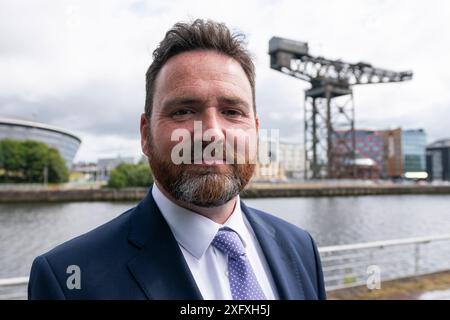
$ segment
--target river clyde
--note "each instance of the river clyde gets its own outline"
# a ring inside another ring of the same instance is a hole
[[[373,196],[321,197],[260,198],[256,199],[242,199],[247,205],[269,212],[310,232],[319,246],[324,246],[393,239],[444,234],[450,232],[450,195],[377,195]],[[104,202],[28,203],[0,204],[0,278],[28,276],[33,258],[61,243],[86,232],[112,219],[135,205],[138,201],[128,202]]]

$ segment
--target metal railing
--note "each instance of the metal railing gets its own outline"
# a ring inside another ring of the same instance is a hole
[[[29,281],[29,277],[16,277],[10,278],[0,279],[0,300],[25,299],[26,297],[26,287]]]
[[[379,281],[384,281],[448,270],[450,270],[450,234],[434,236],[409,238],[344,245],[330,246],[319,248],[326,287],[328,291],[357,286],[366,285],[375,267],[379,272]]]
[[[29,278],[30,277],[15,277],[17,278],[12,278],[0,279],[0,287],[5,286],[24,285],[28,284]]]
[[[408,238],[343,245],[320,247],[319,252],[321,257],[325,283],[327,291],[364,285],[367,283],[369,266],[376,266],[380,271],[380,280],[384,281],[448,270],[450,270],[450,234],[425,237]],[[26,286],[28,282],[28,277],[19,277],[15,278],[0,279],[0,299],[26,299]]]

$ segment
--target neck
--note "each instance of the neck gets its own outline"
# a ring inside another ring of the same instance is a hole
[[[186,202],[176,199],[168,192],[155,180],[155,182],[162,193],[169,199],[176,204],[182,207],[192,211],[208,218],[219,224],[223,224],[226,222],[233,212],[237,201],[237,196],[233,198],[229,201],[222,205],[214,207],[203,207],[195,205],[191,203]]]

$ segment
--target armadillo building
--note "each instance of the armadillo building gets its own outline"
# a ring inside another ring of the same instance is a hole
[[[50,147],[57,149],[65,160],[68,168],[71,168],[74,158],[81,143],[81,139],[66,130],[45,124],[31,121],[0,117],[0,140],[7,139],[11,139],[23,141],[26,140],[32,140],[45,143]]]

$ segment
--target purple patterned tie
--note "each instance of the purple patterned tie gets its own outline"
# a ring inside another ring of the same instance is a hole
[[[211,243],[221,251],[228,255],[228,275],[232,296],[234,300],[265,300],[266,298],[256,278],[245,252],[245,249],[238,234],[230,228],[221,228]]]

